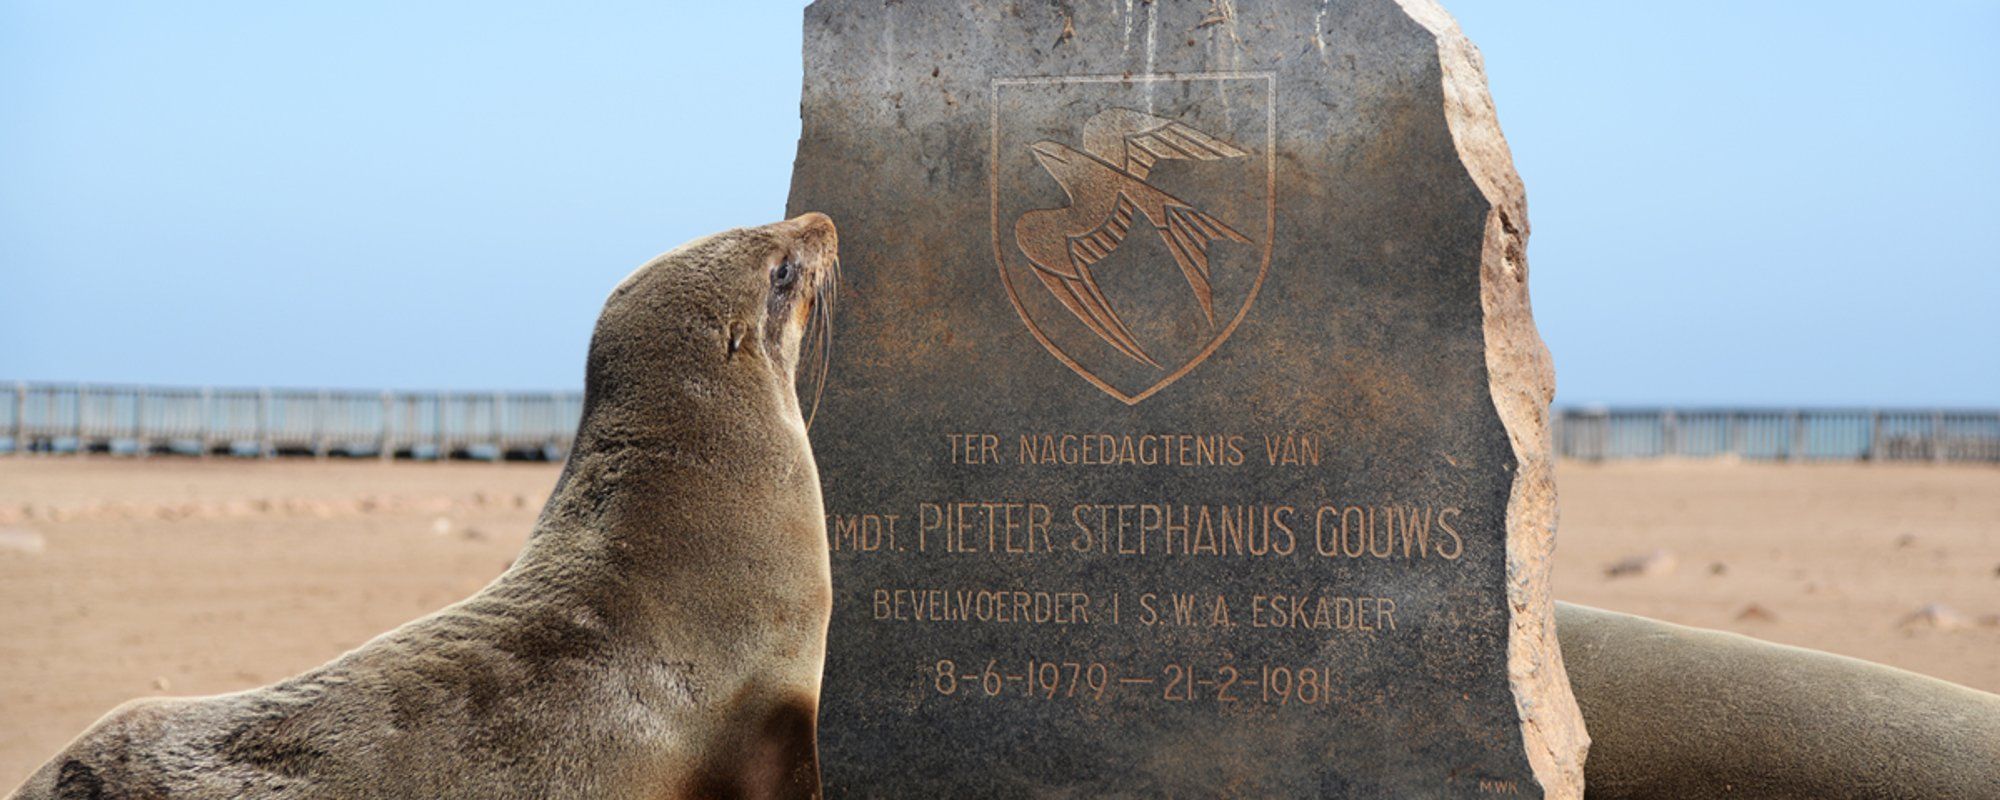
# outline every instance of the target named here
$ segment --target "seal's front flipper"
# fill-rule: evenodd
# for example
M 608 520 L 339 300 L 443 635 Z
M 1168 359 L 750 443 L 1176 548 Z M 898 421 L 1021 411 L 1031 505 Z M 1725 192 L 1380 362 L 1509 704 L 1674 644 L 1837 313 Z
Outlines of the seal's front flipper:
M 816 701 L 810 698 L 794 697 L 780 705 L 766 721 L 753 747 L 753 756 L 747 764 L 759 785 L 768 787 L 768 791 L 752 796 L 786 800 L 821 800 L 821 778 L 816 745 Z
M 746 734 L 739 747 L 703 771 L 689 797 L 701 800 L 821 800 L 821 785 L 816 743 L 816 702 L 809 697 L 793 696 L 772 707 Z

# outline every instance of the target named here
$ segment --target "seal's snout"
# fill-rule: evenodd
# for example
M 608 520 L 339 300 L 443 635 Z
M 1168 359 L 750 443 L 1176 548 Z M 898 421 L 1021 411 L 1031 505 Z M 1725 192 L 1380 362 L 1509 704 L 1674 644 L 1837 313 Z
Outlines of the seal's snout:
M 823 213 L 808 212 L 770 226 L 785 244 L 788 256 L 802 271 L 801 290 L 795 290 L 790 296 L 799 299 L 788 318 L 801 326 L 802 349 L 797 364 L 810 388 L 811 410 L 805 414 L 805 424 L 810 427 L 830 364 L 833 309 L 841 281 L 837 229 L 832 219 Z

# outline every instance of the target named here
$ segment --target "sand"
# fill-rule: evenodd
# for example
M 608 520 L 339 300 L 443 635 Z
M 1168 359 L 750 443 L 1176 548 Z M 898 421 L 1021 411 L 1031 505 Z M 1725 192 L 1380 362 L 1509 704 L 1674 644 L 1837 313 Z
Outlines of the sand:
M 0 457 L 0 790 L 9 789 L 107 709 L 134 697 L 225 692 L 258 686 L 323 662 L 381 632 L 469 594 L 501 572 L 519 549 L 558 472 L 554 466 L 167 459 Z M 1564 510 L 1557 554 L 1556 595 L 1565 599 L 1880 661 L 1990 691 L 2000 688 L 2000 468 L 1964 466 L 1766 465 L 1711 462 L 1650 462 L 1606 465 L 1563 464 L 1558 474 Z M 1620 576 L 1606 570 L 1630 560 Z
M 1555 594 L 1561 599 L 1876 661 L 1994 692 L 2000 692 L 2000 467 L 1966 465 L 1734 464 L 1711 462 L 1631 462 L 1606 464 L 1564 463 L 1557 474 L 1562 510 L 1556 556 Z M 1606 574 L 1624 560 L 1652 556 L 1659 550 L 1673 568 L 1615 577 Z M 1947 614 L 1942 625 L 1911 617 L 1928 606 Z

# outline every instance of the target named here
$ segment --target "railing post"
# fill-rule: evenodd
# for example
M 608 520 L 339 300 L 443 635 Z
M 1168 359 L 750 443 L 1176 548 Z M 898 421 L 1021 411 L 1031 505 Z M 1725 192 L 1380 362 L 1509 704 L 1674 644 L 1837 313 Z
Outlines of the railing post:
M 1671 458 L 1678 455 L 1679 447 L 1678 421 L 1676 412 L 1670 408 L 1663 410 L 1661 419 L 1662 434 L 1662 456 Z
M 385 463 L 393 460 L 394 456 L 392 437 L 392 417 L 393 413 L 391 392 L 384 390 L 380 396 L 380 411 L 378 437 L 378 458 Z
M 74 454 L 80 457 L 87 454 L 87 447 L 85 443 L 85 427 L 84 423 L 85 405 L 85 385 L 79 382 L 75 388 L 72 404 L 74 416 L 72 424 L 72 432 L 76 442 Z
M 198 428 L 198 434 L 200 442 L 200 457 L 205 459 L 210 457 L 213 447 L 214 424 L 213 391 L 212 387 L 202 387 L 201 392 L 201 417 Z
M 273 422 L 274 422 L 273 393 L 269 388 L 259 389 L 258 398 L 258 423 L 259 455 L 264 458 L 275 458 Z
M 448 455 L 445 423 L 446 419 L 445 405 L 446 393 L 437 391 L 434 395 L 434 416 L 436 447 L 434 461 L 438 463 L 444 463 Z
M 13 399 L 12 438 L 12 452 L 17 455 L 25 455 L 29 449 L 26 438 L 27 383 L 18 381 L 14 384 Z
M 1786 431 L 1782 440 L 1784 444 L 1781 459 L 1789 461 L 1802 457 L 1802 424 L 1800 412 L 1796 409 L 1789 409 L 1786 413 Z
M 1587 412 L 1582 421 L 1590 432 L 1588 437 L 1589 461 L 1600 462 L 1606 459 L 1609 451 L 1608 445 L 1609 433 L 1608 417 L 1603 409 L 1594 409 Z
M 1882 460 L 1883 435 L 1882 430 L 1883 412 L 1879 409 L 1873 409 L 1869 418 L 1869 446 L 1864 460 L 1875 462 Z
M 507 432 L 505 409 L 507 405 L 508 396 L 501 392 L 495 392 L 493 396 L 492 429 L 493 445 L 495 449 L 494 464 L 504 464 L 508 437 Z
M 140 386 L 135 391 L 133 418 L 133 432 L 137 457 L 144 458 L 150 455 L 151 448 L 147 436 L 146 408 L 149 391 L 145 386 Z
M 322 388 L 316 396 L 312 439 L 315 459 L 324 461 L 328 456 L 328 446 L 326 436 L 326 418 L 330 404 L 329 392 Z
M 405 437 L 411 446 L 411 459 L 414 460 L 418 457 L 416 447 L 419 442 L 420 428 L 417 421 L 418 409 L 417 401 L 420 396 L 414 393 L 410 393 L 400 398 L 402 415 L 402 427 L 405 432 Z
M 565 396 L 551 393 L 547 413 L 549 418 L 545 421 L 543 459 L 551 459 L 554 453 L 560 452 L 566 457 L 576 437 L 577 427 L 565 424 L 569 418 L 567 413 L 568 401 Z
M 1947 459 L 1945 444 L 1945 437 L 1946 429 L 1944 412 L 1940 409 L 1933 411 L 1932 418 L 1931 449 L 1933 463 L 1944 463 Z

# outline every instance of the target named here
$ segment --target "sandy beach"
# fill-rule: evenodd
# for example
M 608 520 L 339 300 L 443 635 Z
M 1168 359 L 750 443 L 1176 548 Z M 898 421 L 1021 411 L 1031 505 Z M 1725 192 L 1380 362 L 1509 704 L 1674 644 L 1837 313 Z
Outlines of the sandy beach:
M 385 630 L 473 592 L 511 563 L 557 475 L 555 466 L 49 457 L 0 459 L 0 790 L 10 789 L 84 727 L 121 701 L 143 696 L 217 693 L 254 687 L 321 663 Z M 2000 468 L 1966 466 L 1772 465 L 1711 462 L 1563 464 L 1558 474 L 1563 507 L 1555 581 L 1559 598 L 1879 661 L 1990 691 L 2000 691 Z

